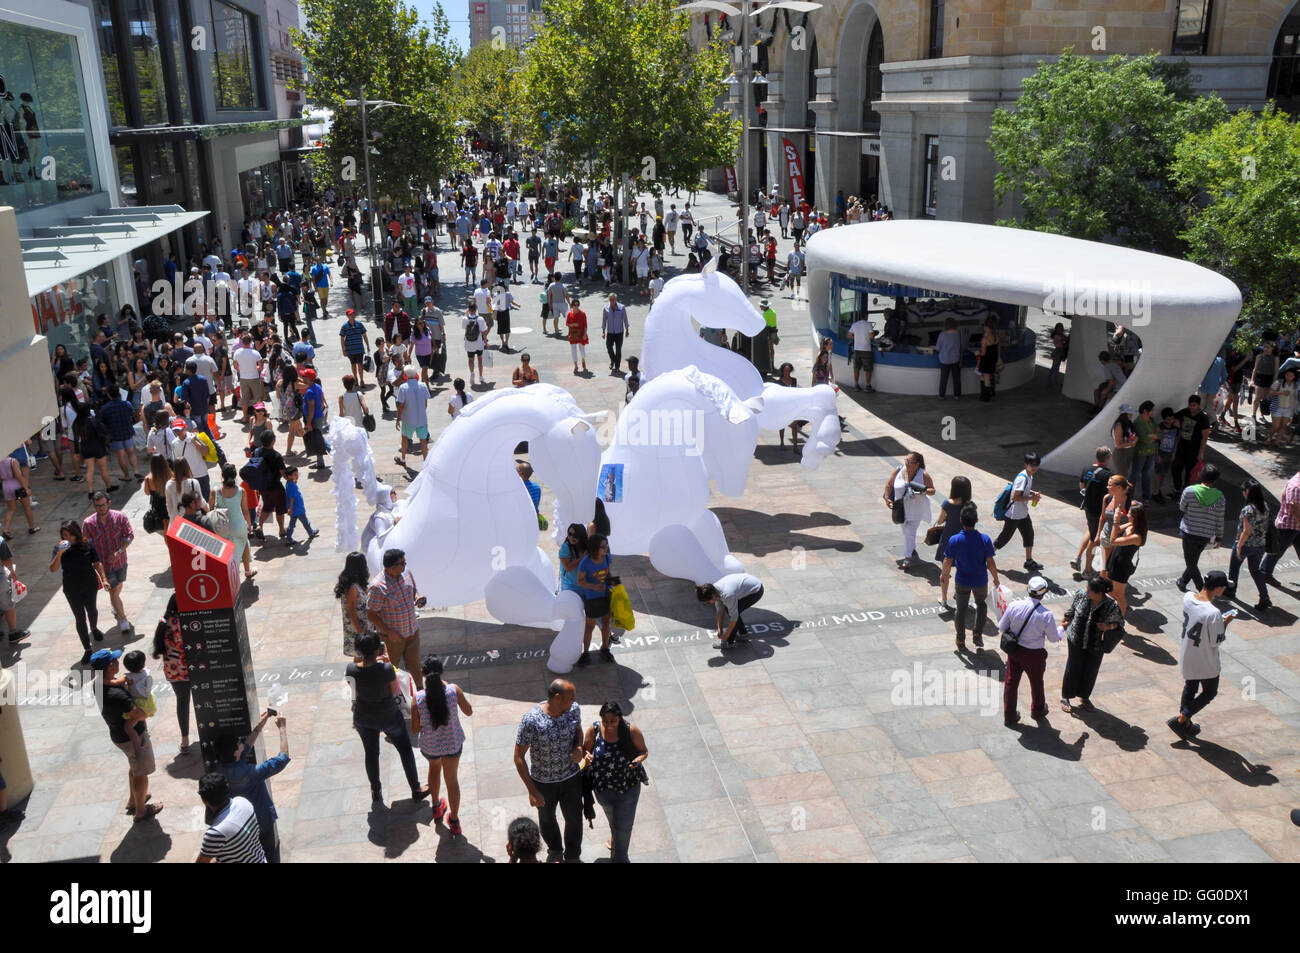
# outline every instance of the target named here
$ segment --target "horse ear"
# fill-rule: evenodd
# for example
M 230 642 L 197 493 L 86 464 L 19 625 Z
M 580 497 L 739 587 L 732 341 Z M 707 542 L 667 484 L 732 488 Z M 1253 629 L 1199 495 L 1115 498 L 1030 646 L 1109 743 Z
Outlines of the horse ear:
M 716 273 L 717 265 L 717 257 L 711 257 L 700 270 L 700 274 L 706 276 L 712 275 Z

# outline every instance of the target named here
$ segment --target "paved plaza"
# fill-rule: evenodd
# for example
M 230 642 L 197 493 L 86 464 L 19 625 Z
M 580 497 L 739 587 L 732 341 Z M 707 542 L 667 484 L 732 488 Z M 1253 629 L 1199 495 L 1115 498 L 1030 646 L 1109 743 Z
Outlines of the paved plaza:
M 644 558 L 614 557 L 638 618 L 609 663 L 598 661 L 572 675 L 587 725 L 605 700 L 618 700 L 643 731 L 651 757 L 630 846 L 633 861 L 1300 861 L 1300 835 L 1287 816 L 1300 800 L 1300 566 L 1291 557 L 1280 564 L 1276 608 L 1261 619 L 1247 609 L 1228 629 L 1221 694 L 1203 714 L 1200 739 L 1182 742 L 1166 727 L 1183 685 L 1177 666 L 1182 561 L 1173 506 L 1153 507 L 1153 529 L 1132 582 L 1130 634 L 1102 666 L 1093 713 L 1062 714 L 1055 706 L 1066 654 L 1062 645 L 1049 649 L 1046 719 L 1028 720 L 1028 686 L 1021 686 L 1022 725 L 1005 729 L 1000 710 L 1003 661 L 995 636 L 975 655 L 955 654 L 950 613 L 940 610 L 933 547 L 907 573 L 895 567 L 901 539 L 880 499 L 885 481 L 907 450 L 920 450 L 942 496 L 954 474 L 970 476 L 987 533 L 993 500 L 1031 448 L 1046 452 L 1087 419 L 1083 408 L 1047 388 L 1045 363 L 1033 383 L 987 404 L 857 393 L 843 359 L 836 360 L 845 428 L 838 453 L 812 472 L 771 433 L 762 433 L 744 497 L 711 499 L 733 551 L 764 583 L 766 595 L 751 615 L 752 644 L 724 654 L 712 648 L 712 611 L 696 603 L 689 583 L 660 576 Z M 534 815 L 511 758 L 518 718 L 545 696 L 547 632 L 497 624 L 480 603 L 422 612 L 421 649 L 440 653 L 473 705 L 461 767 L 463 838 L 433 823 L 430 804 L 397 799 L 372 809 L 359 740 L 351 725 L 340 608 L 331 591 L 340 569 L 329 477 L 304 469 L 301 484 L 319 539 L 290 551 L 272 538 L 254 548 L 256 584 L 243 590 L 262 706 L 271 681 L 284 685 L 292 764 L 272 783 L 285 861 L 504 861 L 507 823 L 519 814 Z M 155 668 L 160 693 L 153 729 L 159 766 L 150 790 L 167 807 L 154 822 L 136 825 L 123 812 L 122 760 L 95 708 L 27 705 L 21 715 L 36 785 L 23 822 L 0 833 L 6 860 L 193 861 L 204 827 L 197 753 L 180 756 L 173 697 Z M 90 513 L 83 484 L 54 483 L 44 462 L 32 476 L 42 533 L 10 543 L 31 594 L 19 613 L 32 638 L 7 651 L 3 663 L 29 678 L 67 674 L 81 653 L 68 607 L 46 567 L 59 521 Z M 567 343 L 541 334 L 536 284 L 518 286 L 510 356 L 494 351 L 489 381 L 506 388 L 521 349 L 529 351 L 542 379 L 569 388 L 584 411 L 615 410 L 623 405 L 624 382 L 609 371 L 598 336 L 600 292 L 592 286 L 583 305 L 594 328 L 586 376 L 574 377 Z M 126 644 L 147 650 L 171 589 L 164 542 L 139 531 L 145 500 L 138 483 L 113 495 L 138 530 L 123 598 L 137 629 Z M 1074 479 L 1043 473 L 1034 552 L 1055 588 L 1048 603 L 1059 613 L 1079 584 L 1068 568 L 1083 526 Z M 1299 458 L 1211 438 L 1232 487 L 1254 474 L 1277 496 Z M 807 304 L 774 293 L 784 359 L 807 386 L 812 352 Z M 318 323 L 318 360 L 333 413 L 344 369 L 336 319 Z M 397 432 L 390 414 L 371 437 L 382 480 L 405 486 L 415 473 L 396 473 Z M 466 297 L 444 239 L 440 261 L 449 324 Z M 604 859 L 608 829 L 601 811 L 583 841 L 583 860 Z M 1026 581 L 1018 539 L 998 564 L 1021 596 Z M 627 354 L 638 354 L 647 306 L 633 295 Z M 230 416 L 221 419 L 227 455 L 241 462 L 244 432 Z M 405 790 L 396 753 L 385 745 L 381 755 L 389 794 Z M 446 383 L 428 406 L 437 429 L 446 426 Z M 729 214 L 719 198 L 702 195 L 697 217 Z M 453 329 L 448 372 L 464 376 L 464 357 Z M 1227 568 L 1227 549 L 1203 558 L 1202 568 Z M 1241 496 L 1229 490 L 1231 526 Z M 364 396 L 378 413 L 378 391 Z

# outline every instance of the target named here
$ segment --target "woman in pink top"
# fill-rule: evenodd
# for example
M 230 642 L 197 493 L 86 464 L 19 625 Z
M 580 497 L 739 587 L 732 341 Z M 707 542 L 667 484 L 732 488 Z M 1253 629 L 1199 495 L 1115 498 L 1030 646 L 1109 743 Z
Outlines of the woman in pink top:
M 460 794 L 458 767 L 465 737 L 457 709 L 467 716 L 472 716 L 472 707 L 460 687 L 442 680 L 443 662 L 435 655 L 428 655 L 423 658 L 421 667 L 425 677 L 425 688 L 415 693 L 415 704 L 411 709 L 411 731 L 417 736 L 421 752 L 429 762 L 428 785 L 431 799 L 436 799 L 434 814 L 435 824 L 447 816 L 448 829 L 453 836 L 460 836 L 462 830 L 458 817 Z M 439 798 L 440 774 L 446 776 L 447 799 Z

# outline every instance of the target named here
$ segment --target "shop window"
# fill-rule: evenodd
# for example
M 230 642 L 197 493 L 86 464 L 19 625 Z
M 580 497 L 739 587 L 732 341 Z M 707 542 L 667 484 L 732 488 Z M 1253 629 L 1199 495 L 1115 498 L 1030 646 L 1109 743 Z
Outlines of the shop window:
M 210 5 L 215 71 L 216 105 L 219 110 L 251 110 L 261 108 L 262 104 L 256 66 L 257 60 L 255 48 L 256 20 L 244 11 L 221 0 L 212 0 Z
M 152 0 L 124 0 L 123 9 L 127 23 L 136 94 L 141 114 L 141 125 L 166 125 L 168 118 L 164 73 L 159 42 L 159 31 Z
M 122 96 L 122 84 L 116 39 L 113 28 L 111 6 L 109 0 L 95 0 L 93 11 L 97 33 L 101 65 L 103 73 L 109 116 L 110 127 L 125 127 L 128 123 L 124 102 Z
M 77 41 L 68 35 L 9 22 L 0 22 L 0 205 L 10 205 L 20 210 L 84 196 L 101 188 L 90 129 Z

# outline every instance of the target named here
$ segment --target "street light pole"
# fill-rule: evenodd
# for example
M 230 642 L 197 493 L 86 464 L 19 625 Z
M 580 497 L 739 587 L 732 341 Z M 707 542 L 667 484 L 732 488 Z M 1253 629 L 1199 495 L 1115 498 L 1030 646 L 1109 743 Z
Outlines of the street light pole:
M 741 13 L 741 80 L 740 85 L 742 121 L 742 134 L 740 154 L 740 222 L 737 239 L 741 249 L 741 289 L 745 297 L 749 296 L 749 272 L 747 231 L 749 214 L 748 209 L 749 174 L 748 169 L 749 141 L 750 60 L 749 34 L 751 14 L 751 0 L 742 0 Z
M 374 319 L 379 320 L 382 314 L 382 288 L 375 262 L 374 239 L 374 228 L 376 221 L 376 213 L 373 198 L 370 163 L 370 142 L 368 134 L 368 111 L 363 84 L 359 88 L 359 107 L 361 112 L 363 143 L 363 149 L 369 222 L 367 238 L 367 245 L 369 249 L 372 287 L 372 306 Z

